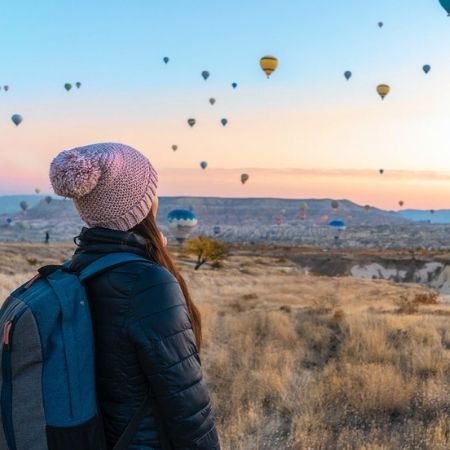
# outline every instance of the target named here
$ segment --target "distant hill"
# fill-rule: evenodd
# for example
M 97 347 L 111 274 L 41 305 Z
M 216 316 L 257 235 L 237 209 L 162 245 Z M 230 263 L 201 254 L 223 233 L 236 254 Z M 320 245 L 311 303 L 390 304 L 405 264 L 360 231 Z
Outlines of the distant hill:
M 162 197 L 160 203 L 160 218 L 165 218 L 169 211 L 176 208 L 192 209 L 205 225 L 219 224 L 228 225 L 272 225 L 279 218 L 285 223 L 299 222 L 300 203 L 306 203 L 307 209 L 305 222 L 317 222 L 329 220 L 339 218 L 349 223 L 361 225 L 376 225 L 401 223 L 407 220 L 397 213 L 374 208 L 367 211 L 361 206 L 347 200 L 338 200 L 339 206 L 335 213 L 331 207 L 331 199 L 297 199 L 299 200 L 268 198 L 229 198 L 207 197 Z
M 228 198 L 206 197 L 161 197 L 158 218 L 160 222 L 164 222 L 167 215 L 171 210 L 179 208 L 190 209 L 198 216 L 202 225 L 251 226 L 272 225 L 278 221 L 288 224 L 298 223 L 300 219 L 300 203 L 306 203 L 307 209 L 305 219 L 301 222 L 310 223 L 325 223 L 329 220 L 338 219 L 344 220 L 350 225 L 388 225 L 407 222 L 407 218 L 397 213 L 374 208 L 367 211 L 361 206 L 347 200 L 339 200 L 339 206 L 336 212 L 331 209 L 331 199 L 307 199 L 301 200 L 262 198 Z M 41 198 L 40 202 L 35 203 L 24 215 L 16 209 L 16 219 L 40 220 L 79 221 L 79 216 L 71 200 L 65 200 L 54 198 L 49 205 Z M 17 196 L 14 205 L 18 205 L 22 197 Z
M 34 206 L 40 202 L 45 196 L 41 195 L 10 195 L 8 196 L 0 196 L 0 214 L 15 213 L 21 211 L 20 204 L 21 201 L 26 201 L 30 208 Z
M 388 211 L 372 208 L 366 210 L 361 206 L 347 200 L 338 200 L 339 204 L 336 211 L 332 210 L 330 199 L 316 199 L 294 200 L 264 198 L 165 197 L 161 197 L 158 218 L 159 226 L 169 239 L 173 239 L 166 217 L 169 211 L 176 208 L 190 209 L 198 216 L 199 225 L 193 232 L 193 236 L 201 234 L 209 236 L 217 236 L 224 241 L 236 243 L 281 243 L 285 245 L 309 245 L 330 248 L 338 244 L 350 248 L 401 248 L 446 249 L 450 248 L 448 237 L 450 233 L 450 224 L 433 224 L 411 220 L 398 212 Z M 43 199 L 25 212 L 19 211 L 15 213 L 0 214 L 0 241 L 42 242 L 47 231 L 50 235 L 51 242 L 71 242 L 83 225 L 72 201 L 54 197 L 49 204 Z M 343 219 L 347 224 L 346 230 L 338 234 L 327 225 L 330 220 Z M 300 218 L 300 205 L 306 202 L 307 208 L 306 217 Z M 220 226 L 216 232 L 216 225 Z
M 440 223 L 450 223 L 450 210 L 436 210 L 433 214 L 429 211 L 417 210 L 411 209 L 407 209 L 409 210 L 404 210 L 400 212 L 401 216 L 409 220 L 417 222 Z

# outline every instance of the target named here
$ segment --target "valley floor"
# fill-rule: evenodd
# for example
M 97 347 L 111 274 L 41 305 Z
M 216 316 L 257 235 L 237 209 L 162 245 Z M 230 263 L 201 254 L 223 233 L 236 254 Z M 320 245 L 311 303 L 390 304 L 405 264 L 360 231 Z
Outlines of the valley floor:
M 311 275 L 281 254 L 237 248 L 221 269 L 204 268 L 194 272 L 192 263 L 180 254 L 177 259 L 203 317 L 205 347 L 200 355 L 215 407 L 222 444 L 225 450 L 239 450 L 418 449 L 442 450 L 450 448 L 450 306 L 440 301 L 431 289 L 415 284 L 403 284 L 387 281 Z M 0 244 L 0 298 L 5 298 L 9 291 L 32 275 L 37 266 L 63 261 L 74 250 L 71 245 Z

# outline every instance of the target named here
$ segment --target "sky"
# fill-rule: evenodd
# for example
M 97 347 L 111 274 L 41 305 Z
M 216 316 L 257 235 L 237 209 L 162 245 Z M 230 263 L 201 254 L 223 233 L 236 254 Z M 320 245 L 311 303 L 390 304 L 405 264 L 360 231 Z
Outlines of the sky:
M 374 2 L 321 0 L 241 1 L 172 0 L 168 1 L 129 0 L 25 1 L 4 3 L 0 17 L 0 85 L 10 85 L 10 91 L 0 90 L 0 194 L 31 193 L 36 186 L 51 194 L 47 171 L 52 158 L 61 150 L 96 142 L 122 142 L 134 146 L 148 156 L 160 174 L 160 195 L 207 195 L 248 197 L 321 198 L 342 198 L 394 210 L 401 198 L 409 208 L 450 208 L 450 145 L 449 141 L 450 105 L 450 62 L 448 58 L 450 20 L 437 0 L 378 0 Z M 258 65 L 261 55 L 274 54 L 279 60 L 279 68 L 268 81 Z M 374 90 L 379 83 L 389 83 L 392 93 L 382 102 Z M 64 83 L 81 81 L 82 88 L 65 92 Z M 23 123 L 16 128 L 9 118 L 15 113 L 23 114 Z M 241 185 L 238 178 L 243 171 L 251 174 L 248 183 Z M 206 69 L 212 74 L 206 83 L 199 74 Z M 428 76 L 421 71 L 424 63 L 433 66 Z M 353 78 L 347 82 L 342 73 L 351 69 Z M 198 122 L 192 129 L 186 123 L 191 116 Z M 209 162 L 205 172 L 198 167 L 201 160 Z M 230 121 L 225 128 L 219 122 L 224 116 Z M 217 98 L 214 106 L 209 105 L 209 97 Z M 171 59 L 167 65 L 161 60 L 165 55 Z M 237 90 L 231 88 L 231 82 L 238 82 Z

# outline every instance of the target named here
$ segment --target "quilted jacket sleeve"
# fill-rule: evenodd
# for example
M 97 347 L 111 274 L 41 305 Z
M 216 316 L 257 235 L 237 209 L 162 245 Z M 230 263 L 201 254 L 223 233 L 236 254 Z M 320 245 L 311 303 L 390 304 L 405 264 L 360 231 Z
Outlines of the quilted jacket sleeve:
M 130 311 L 128 325 L 128 334 L 136 346 L 140 362 L 160 410 L 165 428 L 174 449 L 181 450 L 219 450 L 220 446 L 215 424 L 214 413 L 202 373 L 201 364 L 185 300 L 177 280 L 167 271 L 156 265 L 150 271 L 148 269 L 141 272 L 136 281 L 130 303 Z

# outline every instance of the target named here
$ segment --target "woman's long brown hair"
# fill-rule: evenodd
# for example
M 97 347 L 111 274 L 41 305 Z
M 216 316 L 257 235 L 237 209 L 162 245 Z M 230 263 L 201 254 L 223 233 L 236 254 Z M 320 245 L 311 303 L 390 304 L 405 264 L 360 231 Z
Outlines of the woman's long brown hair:
M 193 302 L 186 283 L 183 277 L 178 269 L 175 265 L 170 255 L 164 246 L 161 235 L 152 212 L 150 212 L 145 219 L 129 231 L 137 233 L 146 239 L 147 243 L 146 247 L 149 258 L 161 266 L 166 268 L 177 280 L 185 298 L 191 321 L 193 331 L 199 352 L 202 344 L 201 314 Z

